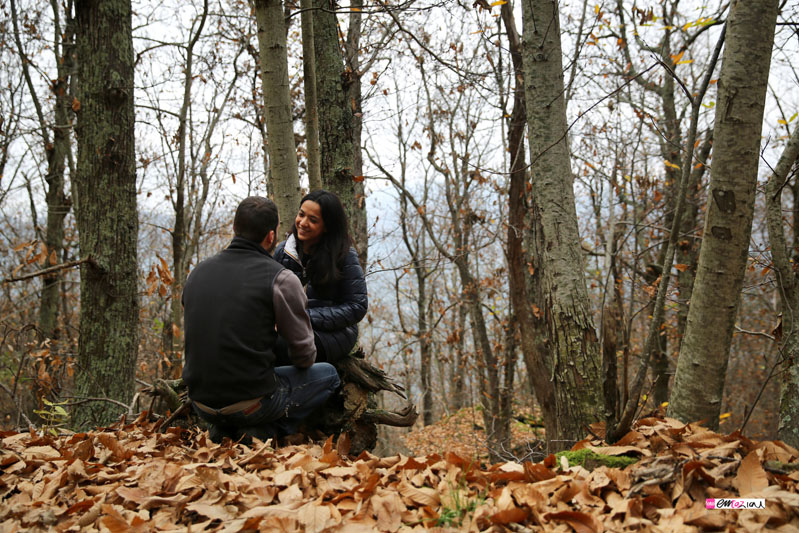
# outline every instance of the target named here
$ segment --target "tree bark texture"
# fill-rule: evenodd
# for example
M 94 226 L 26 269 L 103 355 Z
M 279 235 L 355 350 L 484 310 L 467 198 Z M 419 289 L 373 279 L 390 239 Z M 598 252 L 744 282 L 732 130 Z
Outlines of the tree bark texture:
M 696 270 L 701 240 L 693 235 L 698 228 L 699 214 L 702 200 L 699 193 L 703 177 L 708 167 L 706 165 L 712 145 L 712 132 L 710 132 L 702 143 L 698 150 L 696 158 L 698 161 L 691 170 L 686 199 L 685 211 L 681 220 L 681 233 L 675 253 L 676 263 L 688 267 L 677 271 L 676 275 L 679 292 L 679 306 L 677 312 L 677 330 L 678 348 L 684 333 L 688 314 L 689 303 L 692 297 Z
M 546 364 L 546 326 L 541 315 L 535 316 L 533 304 L 528 293 L 539 294 L 539 290 L 528 291 L 528 282 L 535 283 L 539 278 L 528 274 L 527 263 L 523 246 L 527 223 L 526 203 L 527 171 L 524 142 L 524 135 L 526 127 L 526 114 L 522 52 L 522 45 L 510 4 L 502 4 L 501 15 L 508 37 L 514 73 L 513 105 L 508 127 L 508 146 L 510 154 L 509 218 L 508 231 L 508 263 L 510 296 L 512 309 L 511 326 L 517 330 L 528 379 L 537 401 L 542 410 L 545 427 L 556 427 L 553 387 Z
M 364 178 L 354 174 L 354 118 L 353 102 L 349 99 L 350 84 L 360 82 L 349 69 L 345 69 L 344 58 L 340 44 L 334 5 L 328 0 L 316 0 L 317 9 L 314 13 L 314 41 L 316 56 L 317 96 L 319 120 L 320 165 L 323 186 L 338 195 L 347 213 L 352 237 L 363 266 L 367 244 L 366 235 L 358 228 L 365 228 L 365 200 L 356 193 L 356 181 Z
M 754 205 L 763 113 L 777 11 L 777 0 L 755 1 L 736 1 L 731 4 L 727 25 L 727 40 L 722 63 L 715 117 L 713 161 L 708 206 L 695 283 L 669 407 L 669 415 L 687 422 L 702 420 L 712 429 L 717 429 L 729 352 L 747 260 Z
M 795 129 L 774 171 L 770 176 L 766 189 L 766 213 L 773 265 L 779 286 L 781 318 L 781 336 L 780 348 L 782 360 L 780 407 L 779 438 L 794 447 L 799 446 L 799 278 L 797 278 L 796 265 L 786 241 L 782 212 L 782 192 L 790 171 L 799 162 L 799 127 Z
M 362 103 L 362 68 L 360 60 L 361 46 L 361 33 L 363 13 L 363 0 L 352 0 L 350 4 L 349 25 L 345 49 L 346 62 L 345 75 L 349 77 L 348 89 L 348 98 L 353 114 L 352 147 L 353 151 L 354 199 L 357 210 L 351 224 L 354 239 L 357 244 L 358 255 L 362 266 L 366 269 L 368 257 L 368 231 L 365 207 L 366 194 L 363 176 L 362 136 L 363 132 Z
M 316 90 L 316 71 L 314 45 L 312 0 L 301 0 L 301 23 L 303 54 L 303 65 L 305 100 L 305 121 L 306 135 L 307 169 L 310 190 L 321 189 L 322 185 L 320 169 L 319 134 L 318 108 Z
M 268 171 L 280 217 L 284 221 L 283 230 L 287 230 L 298 208 L 301 199 L 297 155 L 293 127 L 290 89 L 288 77 L 288 66 L 286 36 L 286 25 L 280 0 L 254 0 L 258 31 L 259 48 L 269 157 L 271 167 Z
M 432 373 L 432 348 L 431 337 L 432 333 L 429 329 L 427 308 L 428 300 L 426 284 L 427 275 L 423 262 L 415 259 L 414 266 L 416 273 L 418 288 L 417 311 L 417 334 L 420 346 L 420 385 L 421 383 L 423 425 L 427 426 L 434 423 L 433 414 L 434 407 Z
M 76 7 L 77 31 L 76 45 L 78 68 L 77 98 L 81 105 L 77 114 L 78 160 L 73 185 L 81 256 L 94 258 L 81 266 L 81 306 L 76 391 L 78 396 L 106 397 L 127 403 L 133 392 L 138 343 L 137 236 L 136 184 L 134 146 L 134 61 L 132 39 L 130 0 L 80 1 Z M 73 414 L 74 426 L 81 428 L 107 423 L 119 416 L 118 408 L 110 403 L 98 402 L 83 406 Z
M 555 428 L 546 427 L 549 442 L 558 441 L 565 449 L 585 435 L 587 425 L 603 418 L 602 405 L 601 362 L 598 341 L 592 318 L 585 284 L 568 148 L 559 19 L 557 3 L 550 0 L 532 0 L 523 3 L 524 29 L 524 69 L 526 104 L 531 157 L 532 189 L 534 204 L 532 219 L 535 234 L 533 254 L 540 260 L 541 282 L 540 309 L 546 318 L 548 338 L 547 368 L 554 386 Z

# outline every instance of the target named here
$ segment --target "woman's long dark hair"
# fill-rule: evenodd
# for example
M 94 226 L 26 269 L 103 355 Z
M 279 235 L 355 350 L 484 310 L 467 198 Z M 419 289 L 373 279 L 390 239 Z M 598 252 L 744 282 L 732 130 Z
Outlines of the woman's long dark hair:
M 316 202 L 320 207 L 322 219 L 325 231 L 320 239 L 306 265 L 306 273 L 310 282 L 315 285 L 325 285 L 341 279 L 341 268 L 351 245 L 351 241 L 346 213 L 338 196 L 331 192 L 320 189 L 309 193 L 302 198 L 300 206 L 307 201 Z M 293 235 L 297 238 L 296 225 L 293 229 Z

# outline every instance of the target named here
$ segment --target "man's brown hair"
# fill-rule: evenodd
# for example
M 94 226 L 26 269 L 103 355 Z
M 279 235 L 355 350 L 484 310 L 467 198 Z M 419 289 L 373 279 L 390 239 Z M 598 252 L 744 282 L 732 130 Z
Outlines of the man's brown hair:
M 279 220 L 277 207 L 274 202 L 266 198 L 258 196 L 252 196 L 245 199 L 238 205 L 234 219 L 234 234 L 238 237 L 260 244 L 271 230 L 276 232 Z

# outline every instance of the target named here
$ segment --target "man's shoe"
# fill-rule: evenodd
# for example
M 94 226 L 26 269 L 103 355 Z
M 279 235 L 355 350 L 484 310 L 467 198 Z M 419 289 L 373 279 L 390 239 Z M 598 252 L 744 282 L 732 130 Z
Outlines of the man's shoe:
M 217 444 L 221 444 L 224 438 L 229 438 L 234 441 L 235 437 L 235 428 L 227 426 L 221 426 L 214 424 L 209 424 L 209 437 L 211 441 Z
M 249 445 L 252 443 L 252 438 L 256 438 L 264 442 L 272 438 L 272 446 L 276 448 L 277 436 L 275 429 L 270 425 L 264 425 L 262 426 L 244 427 L 239 429 L 239 434 L 242 439 L 240 442 Z

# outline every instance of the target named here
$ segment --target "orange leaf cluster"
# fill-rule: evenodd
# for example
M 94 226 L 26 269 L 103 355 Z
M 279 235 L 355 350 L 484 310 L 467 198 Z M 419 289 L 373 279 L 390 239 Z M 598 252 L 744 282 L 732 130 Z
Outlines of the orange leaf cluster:
M 799 452 L 779 442 L 753 442 L 739 434 L 722 436 L 699 426 L 648 418 L 612 448 L 597 440 L 582 440 L 576 447 L 589 447 L 606 454 L 635 453 L 644 459 L 625 469 L 569 467 L 551 455 L 541 463 L 502 463 L 486 466 L 450 453 L 413 458 L 400 455 L 381 458 L 365 452 L 356 458 L 343 456 L 346 442 L 335 448 L 331 438 L 322 445 L 289 446 L 275 450 L 266 443 L 213 445 L 204 433 L 173 428 L 162 434 L 157 425 L 143 420 L 109 429 L 54 438 L 30 433 L 3 432 L 0 453 L 0 528 L 4 531 L 226 531 L 421 531 L 435 526 L 447 510 L 468 508 L 456 524 L 463 531 L 501 531 L 513 525 L 515 530 L 576 532 L 631 531 L 696 531 L 731 527 L 738 531 L 796 531 L 799 526 L 798 472 L 774 474 L 763 469 L 763 461 L 797 462 Z M 705 498 L 766 498 L 765 510 L 705 510 Z

